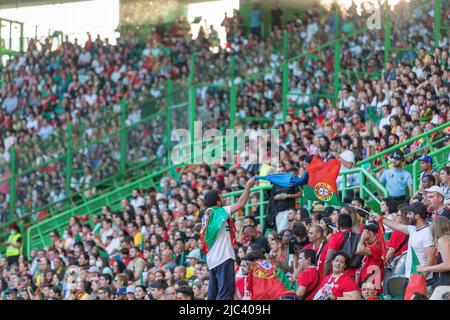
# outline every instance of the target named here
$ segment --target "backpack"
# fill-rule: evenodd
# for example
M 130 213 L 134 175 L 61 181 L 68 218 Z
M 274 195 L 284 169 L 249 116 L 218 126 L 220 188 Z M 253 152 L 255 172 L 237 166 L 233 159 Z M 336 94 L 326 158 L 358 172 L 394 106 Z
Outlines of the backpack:
M 347 254 L 349 256 L 350 260 L 350 264 L 347 268 L 356 268 L 360 267 L 364 256 L 356 254 L 357 247 L 360 239 L 360 235 L 356 233 L 352 232 L 347 232 L 349 233 L 345 233 L 345 236 L 343 244 L 341 250 Z

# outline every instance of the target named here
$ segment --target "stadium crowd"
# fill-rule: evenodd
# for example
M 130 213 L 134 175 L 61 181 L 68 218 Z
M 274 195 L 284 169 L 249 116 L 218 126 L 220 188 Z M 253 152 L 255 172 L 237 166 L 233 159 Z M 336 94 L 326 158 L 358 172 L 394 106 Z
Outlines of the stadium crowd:
M 287 290 L 275 298 L 326 299 L 365 299 L 382 298 L 390 272 L 385 271 L 385 261 L 403 266 L 402 274 L 409 278 L 415 255 L 419 261 L 418 271 L 425 273 L 429 285 L 441 299 L 450 299 L 443 286 L 450 286 L 450 209 L 446 209 L 450 196 L 450 169 L 437 167 L 424 148 L 425 140 L 421 139 L 389 155 L 393 167 L 378 173 L 379 181 L 386 186 L 390 196 L 381 203 L 381 216 L 371 212 L 357 192 L 348 192 L 344 201 L 352 205 L 340 208 L 326 207 L 316 202 L 310 211 L 295 202 L 302 195 L 297 189 L 274 186 L 265 196 L 270 201 L 266 212 L 259 212 L 259 206 L 252 207 L 250 217 L 238 210 L 235 217 L 238 244 L 235 248 L 235 299 L 258 299 L 255 287 L 248 286 L 252 268 L 262 260 L 279 268 L 288 279 Z M 123 199 L 119 211 L 104 206 L 101 214 L 71 218 L 67 229 L 61 234 L 56 230 L 51 233 L 52 247 L 33 249 L 29 260 L 20 252 L 21 238 L 18 228 L 11 226 L 7 256 L 0 259 L 0 299 L 9 300 L 118 300 L 205 299 L 211 287 L 207 259 L 200 236 L 205 208 L 205 197 L 214 189 L 222 193 L 241 190 L 260 167 L 243 163 L 199 166 L 180 176 L 180 182 L 164 177 L 159 189 L 134 190 L 129 199 Z M 417 48 L 417 52 L 402 56 L 383 67 L 382 41 L 365 34 L 343 49 L 341 63 L 348 69 L 380 71 L 380 80 L 346 80 L 337 106 L 324 97 L 314 101 L 301 93 L 331 93 L 333 57 L 332 48 L 323 50 L 315 59 L 304 58 L 290 64 L 289 116 L 281 122 L 281 69 L 246 84 L 239 89 L 238 110 L 240 116 L 259 116 L 278 119 L 281 149 L 278 171 L 303 176 L 312 155 L 326 161 L 336 157 L 342 161 L 341 170 L 354 168 L 357 162 L 448 121 L 450 116 L 449 91 L 450 60 L 448 38 L 443 39 L 442 46 L 430 54 L 430 20 L 424 8 L 419 22 L 406 17 L 395 22 L 394 39 L 399 28 L 410 31 L 403 45 Z M 144 45 L 140 44 L 135 33 L 124 33 L 115 47 L 106 40 L 89 40 L 84 46 L 66 41 L 55 54 L 49 48 L 50 44 L 30 44 L 27 54 L 16 59 L 4 69 L 5 84 L 1 89 L 0 125 L 2 129 L 1 164 L 7 163 L 11 145 L 29 142 L 35 146 L 24 165 L 46 160 L 62 151 L 62 143 L 52 142 L 63 136 L 55 134 L 69 121 L 80 124 L 80 144 L 119 128 L 120 98 L 137 99 L 141 94 L 156 98 L 164 93 L 162 87 L 167 78 L 187 80 L 190 49 L 199 53 L 199 82 L 227 83 L 227 50 L 214 56 L 209 49 L 214 33 L 191 40 L 185 23 L 175 23 L 168 32 L 157 28 Z M 269 66 L 276 67 L 282 56 L 276 45 L 282 38 L 282 32 L 276 26 L 267 40 L 261 38 L 256 17 L 249 36 L 244 31 L 237 11 L 231 20 L 224 20 L 228 33 L 228 45 L 238 60 L 237 77 L 242 79 Z M 301 35 L 290 45 L 298 50 L 313 49 L 333 35 L 334 23 L 315 8 L 306 12 L 306 18 L 291 21 L 286 28 Z M 65 196 L 63 170 L 55 166 L 43 184 L 34 177 L 23 181 L 25 200 L 32 207 Z M 96 175 L 111 175 L 116 171 L 98 172 L 94 168 L 101 163 L 117 161 L 113 153 L 120 148 L 108 140 L 105 144 L 79 154 L 74 160 L 84 171 L 80 180 L 74 179 L 72 187 L 78 191 Z M 218 128 L 226 123 L 228 96 L 224 90 L 199 88 L 197 94 L 199 113 L 206 126 Z M 137 131 L 135 137 L 137 158 L 158 153 L 158 137 L 153 137 L 151 124 L 146 133 Z M 421 171 L 419 191 L 413 195 L 411 175 L 401 167 L 420 157 Z M 430 136 L 432 141 L 443 140 L 436 148 L 450 145 L 450 130 Z M 46 141 L 55 147 L 49 155 L 35 142 Z M 130 123 L 140 121 L 139 103 L 129 117 Z M 98 121 L 108 121 L 108 132 L 99 132 Z M 347 178 L 347 186 L 358 186 L 357 175 Z M 249 196 L 250 203 L 259 203 L 259 192 Z M 261 235 L 261 223 L 274 232 Z M 357 241 L 348 241 L 350 231 L 358 235 Z M 217 69 L 207 73 L 209 60 Z M 8 192 L 2 190 L 0 196 L 4 200 Z M 350 29 L 359 25 L 342 24 Z M 374 54 L 366 59 L 368 50 Z M 414 156 L 404 156 L 418 150 Z M 386 239 L 386 253 L 382 248 Z

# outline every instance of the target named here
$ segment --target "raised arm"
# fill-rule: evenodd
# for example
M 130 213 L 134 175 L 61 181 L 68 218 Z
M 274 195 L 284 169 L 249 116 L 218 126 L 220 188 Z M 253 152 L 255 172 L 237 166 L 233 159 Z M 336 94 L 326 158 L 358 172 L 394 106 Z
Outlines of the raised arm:
M 230 210 L 230 215 L 231 215 L 240 210 L 244 207 L 247 201 L 250 194 L 250 189 L 255 185 L 256 181 L 254 178 L 251 178 L 247 183 L 244 191 L 241 195 L 237 202 L 231 205 Z
M 391 220 L 381 217 L 377 214 L 373 212 L 371 212 L 370 216 L 377 221 L 383 220 L 381 222 L 392 229 L 397 230 L 405 234 L 409 234 L 408 226 L 406 225 L 401 224 Z

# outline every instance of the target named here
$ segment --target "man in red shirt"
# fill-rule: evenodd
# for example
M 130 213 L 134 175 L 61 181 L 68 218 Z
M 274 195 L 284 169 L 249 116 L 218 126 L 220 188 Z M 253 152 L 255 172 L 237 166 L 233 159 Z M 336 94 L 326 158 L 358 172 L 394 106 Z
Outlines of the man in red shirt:
M 335 254 L 337 252 L 341 250 L 344 244 L 345 237 L 346 233 L 350 233 L 352 226 L 352 220 L 350 215 L 343 213 L 339 215 L 337 223 L 338 232 L 333 234 L 330 238 L 328 243 L 328 247 L 324 269 L 324 276 L 328 275 L 331 271 L 331 266 L 332 258 Z M 360 268 L 346 268 L 346 274 L 351 277 L 355 277 L 356 271 Z
M 317 269 L 317 267 L 315 264 L 316 256 L 316 252 L 312 249 L 304 249 L 299 253 L 298 266 L 300 273 L 297 280 L 298 284 L 298 288 L 296 292 L 299 299 L 306 300 L 312 300 L 319 288 L 321 280 L 321 275 Z
M 378 225 L 374 223 L 370 223 L 365 226 L 359 241 L 356 253 L 364 256 L 360 270 L 358 272 L 357 281 L 356 281 L 359 286 L 366 282 L 370 282 L 374 284 L 378 294 L 382 293 L 381 281 L 384 275 L 384 264 L 382 246 L 383 244 L 378 242 L 376 236 L 378 229 Z
M 317 270 L 319 271 L 320 275 L 323 275 L 326 259 L 328 249 L 328 245 L 324 237 L 322 228 L 318 225 L 314 225 L 309 228 L 308 235 L 309 241 L 312 242 L 304 247 L 306 249 L 313 249 L 316 254 L 316 260 L 315 258 Z

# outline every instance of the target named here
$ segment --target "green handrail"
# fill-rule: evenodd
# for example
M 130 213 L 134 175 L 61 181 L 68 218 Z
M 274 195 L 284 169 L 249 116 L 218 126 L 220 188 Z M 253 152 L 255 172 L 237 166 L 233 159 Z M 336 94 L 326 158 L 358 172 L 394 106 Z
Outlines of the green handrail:
M 380 152 L 376 154 L 358 162 L 356 166 L 361 166 L 365 165 L 370 164 L 375 160 L 380 159 L 384 159 L 384 156 L 389 154 L 400 149 L 401 148 L 411 144 L 418 140 L 422 139 L 422 138 L 426 139 L 428 137 L 432 134 L 437 133 L 443 131 L 450 126 L 450 122 L 447 122 L 439 126 L 423 133 L 415 137 L 410 138 L 401 143 L 398 144 Z M 427 143 L 427 147 L 432 147 L 431 144 L 429 146 Z M 387 168 L 387 164 L 384 164 L 385 168 Z
M 46 244 L 44 239 L 45 231 L 49 231 L 57 228 L 61 228 L 62 225 L 66 225 L 70 217 L 74 216 L 81 213 L 85 215 L 90 216 L 99 209 L 106 204 L 111 205 L 121 201 L 122 197 L 128 196 L 131 190 L 137 188 L 147 188 L 156 184 L 160 181 L 155 182 L 155 178 L 163 176 L 168 172 L 169 168 L 167 167 L 148 176 L 142 178 L 99 197 L 91 200 L 75 208 L 73 208 L 58 215 L 36 224 L 30 227 L 26 232 L 26 241 L 27 245 L 26 248 L 27 256 L 30 257 L 30 253 L 32 246 L 32 242 L 36 240 L 36 237 L 39 237 L 42 246 Z

